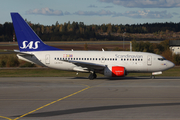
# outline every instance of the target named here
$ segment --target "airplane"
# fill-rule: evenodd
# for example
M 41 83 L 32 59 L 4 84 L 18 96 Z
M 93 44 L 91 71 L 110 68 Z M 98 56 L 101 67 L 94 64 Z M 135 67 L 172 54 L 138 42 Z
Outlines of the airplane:
M 118 51 L 78 51 L 70 50 L 68 51 L 46 45 L 36 34 L 31 28 L 24 20 L 19 13 L 13 12 L 11 15 L 19 48 L 19 50 L 13 50 L 17 53 L 17 57 L 22 60 L 35 64 L 55 69 L 71 71 L 82 72 L 86 72 L 91 74 L 87 77 L 91 80 L 97 78 L 96 72 L 109 77 L 123 77 L 129 73 L 152 73 L 151 77 L 154 78 L 155 75 L 162 74 L 161 72 L 174 67 L 174 63 L 165 59 L 165 58 L 159 55 L 151 53 L 146 52 Z

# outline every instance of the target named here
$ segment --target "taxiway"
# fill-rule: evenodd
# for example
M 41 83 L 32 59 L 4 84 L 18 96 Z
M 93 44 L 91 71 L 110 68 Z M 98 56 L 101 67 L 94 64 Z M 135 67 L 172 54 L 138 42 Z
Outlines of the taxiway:
M 90 80 L 83 78 L 59 77 L 17 77 L 13 78 L 0 78 L 0 120 L 59 120 L 79 119 L 84 120 L 92 119 L 94 120 L 99 119 L 103 120 L 104 119 L 108 120 L 117 119 L 129 119 L 127 120 L 136 119 L 154 119 L 180 119 L 180 113 L 179 115 L 180 107 L 180 78 L 170 78 L 166 77 L 162 78 L 150 79 L 145 77 L 127 78 L 115 78 L 111 79 L 105 78 L 99 78 L 94 80 Z

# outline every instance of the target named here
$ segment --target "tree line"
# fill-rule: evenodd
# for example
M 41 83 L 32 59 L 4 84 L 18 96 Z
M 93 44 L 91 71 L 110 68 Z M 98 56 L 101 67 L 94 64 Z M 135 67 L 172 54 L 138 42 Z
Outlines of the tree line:
M 165 40 L 159 43 L 142 42 L 132 41 L 132 45 L 133 51 L 135 51 L 148 52 L 157 54 L 161 55 L 166 58 L 166 59 L 171 61 L 176 65 L 180 65 L 180 54 L 173 54 L 171 50 L 169 48 L 169 40 Z
M 57 22 L 51 26 L 38 24 L 34 24 L 29 21 L 26 20 L 27 22 L 40 38 L 44 41 L 87 41 L 106 40 L 122 40 L 124 36 L 123 37 L 123 33 L 143 33 L 141 34 L 150 33 L 156 33 L 156 34 L 164 32 L 164 33 L 173 32 L 180 32 L 180 23 L 175 23 L 171 22 L 167 23 L 151 23 L 137 24 L 133 24 L 129 25 L 129 24 L 124 25 L 120 24 L 114 24 L 108 23 L 110 24 L 92 25 L 86 25 L 82 22 L 71 22 L 73 23 L 68 22 L 63 24 L 60 24 Z M 13 36 L 14 32 L 13 24 L 7 22 L 3 24 L 0 24 L 0 42 L 5 41 L 12 41 Z M 127 40 L 132 40 L 135 38 L 130 37 L 125 39 Z

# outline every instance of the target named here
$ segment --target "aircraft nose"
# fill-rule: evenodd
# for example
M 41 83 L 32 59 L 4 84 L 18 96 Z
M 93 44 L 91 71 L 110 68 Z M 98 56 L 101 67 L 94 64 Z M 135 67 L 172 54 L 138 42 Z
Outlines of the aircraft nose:
M 172 68 L 176 65 L 172 62 L 168 61 L 168 67 L 170 68 Z

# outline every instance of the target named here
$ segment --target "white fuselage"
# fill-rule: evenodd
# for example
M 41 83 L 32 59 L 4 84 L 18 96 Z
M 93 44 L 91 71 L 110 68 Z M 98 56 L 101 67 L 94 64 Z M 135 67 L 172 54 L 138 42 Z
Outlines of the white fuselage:
M 36 52 L 26 52 L 29 54 L 33 53 L 31 54 L 35 55 L 33 57 L 25 56 L 20 56 L 18 55 L 19 58 L 27 61 L 51 68 L 63 70 L 77 71 L 86 72 L 90 72 L 86 70 L 81 66 L 78 70 L 78 66 L 68 61 L 73 61 L 89 63 L 108 66 L 123 66 L 126 70 L 128 73 L 133 72 L 154 72 L 163 71 L 171 68 L 175 65 L 173 63 L 163 58 L 162 56 L 151 53 L 143 52 L 138 52 L 118 51 L 38 51 Z

